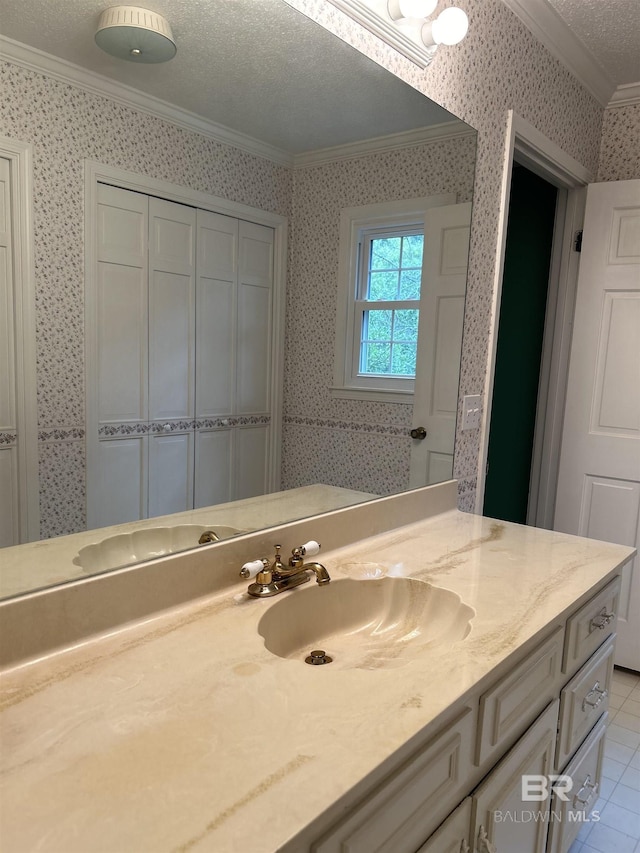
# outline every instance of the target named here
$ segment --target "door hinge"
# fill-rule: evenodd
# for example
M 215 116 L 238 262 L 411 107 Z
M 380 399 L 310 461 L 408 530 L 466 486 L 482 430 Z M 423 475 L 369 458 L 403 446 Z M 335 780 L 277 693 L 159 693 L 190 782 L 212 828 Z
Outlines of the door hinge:
M 584 231 L 580 230 L 576 232 L 574 242 L 574 250 L 579 253 L 580 253 L 582 249 L 583 232 Z

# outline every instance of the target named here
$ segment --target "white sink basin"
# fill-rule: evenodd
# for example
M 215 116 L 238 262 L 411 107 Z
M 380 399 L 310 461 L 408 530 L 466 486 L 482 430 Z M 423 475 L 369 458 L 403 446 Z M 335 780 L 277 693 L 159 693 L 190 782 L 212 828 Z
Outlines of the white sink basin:
M 198 541 L 203 532 L 213 530 L 221 540 L 246 531 L 229 526 L 184 524 L 180 525 L 150 528 L 135 531 L 130 533 L 118 534 L 82 548 L 74 560 L 75 564 L 81 566 L 85 571 L 96 572 L 130 565 L 199 546 Z
M 429 648 L 446 645 L 462 640 L 469 634 L 475 611 L 463 602 L 455 592 L 410 578 L 385 577 L 372 580 L 339 579 L 323 586 L 312 585 L 283 594 L 283 599 L 273 604 L 260 620 L 258 630 L 270 652 L 282 658 L 303 660 L 314 650 L 320 649 L 333 659 L 334 665 L 370 669 L 400 665 L 427 652 Z

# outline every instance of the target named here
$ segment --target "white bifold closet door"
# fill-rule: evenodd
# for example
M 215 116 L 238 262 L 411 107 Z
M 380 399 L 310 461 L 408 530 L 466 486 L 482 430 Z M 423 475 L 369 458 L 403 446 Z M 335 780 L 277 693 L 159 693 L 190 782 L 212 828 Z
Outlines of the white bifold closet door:
M 97 289 L 95 331 L 99 387 L 88 392 L 97 396 L 97 452 L 88 454 L 88 512 L 90 528 L 161 515 L 264 493 L 267 489 L 271 386 L 270 367 L 273 263 L 273 230 L 230 217 L 100 184 L 97 215 Z
M 196 212 L 193 208 L 150 197 L 149 202 L 149 418 L 152 428 L 149 434 L 149 480 L 148 513 L 150 517 L 181 511 L 193 507 L 194 432 L 193 421 L 195 410 L 195 344 Z
M 267 491 L 270 399 L 273 262 L 273 229 L 206 211 L 198 210 L 198 229 L 196 369 L 196 423 L 195 507 L 199 507 L 261 494 Z

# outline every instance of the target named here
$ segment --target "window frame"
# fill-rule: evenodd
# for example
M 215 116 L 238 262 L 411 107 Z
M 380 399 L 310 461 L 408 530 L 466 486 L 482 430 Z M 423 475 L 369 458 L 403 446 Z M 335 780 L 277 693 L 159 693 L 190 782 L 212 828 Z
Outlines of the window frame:
M 338 286 L 334 375 L 331 393 L 334 398 L 392 402 L 412 403 L 415 384 L 414 378 L 391 376 L 368 376 L 359 374 L 362 315 L 362 294 L 364 267 L 361 258 L 363 236 L 379 231 L 419 228 L 424 232 L 424 215 L 427 208 L 456 203 L 455 193 L 446 193 L 423 198 L 380 203 L 341 210 L 340 227 Z M 415 307 L 416 300 L 402 300 L 402 302 L 388 301 L 388 307 Z

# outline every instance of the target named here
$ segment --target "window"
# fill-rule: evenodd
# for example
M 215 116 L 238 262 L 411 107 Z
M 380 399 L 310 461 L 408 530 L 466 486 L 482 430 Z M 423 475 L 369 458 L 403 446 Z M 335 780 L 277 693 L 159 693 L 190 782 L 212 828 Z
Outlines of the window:
M 414 389 L 422 276 L 424 233 L 424 213 L 426 208 L 450 202 L 451 196 L 442 196 L 381 204 L 343 210 L 341 220 L 339 290 L 334 383 L 331 394 L 340 397 L 402 402 L 409 402 Z
M 354 312 L 359 334 L 355 336 L 358 346 L 358 375 L 363 377 L 390 376 L 412 380 L 415 376 L 420 290 L 421 286 L 424 233 L 422 227 L 363 230 L 361 234 L 358 285 Z

